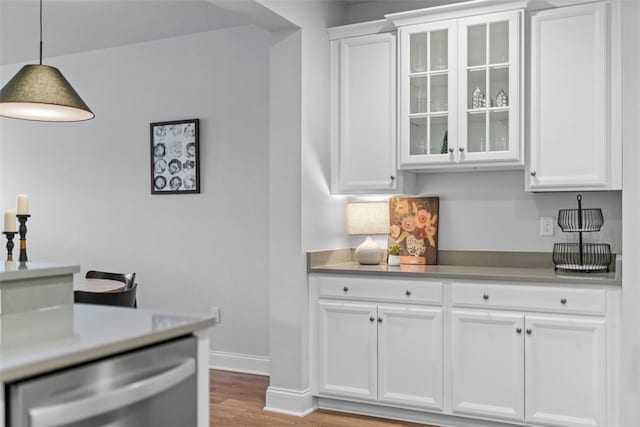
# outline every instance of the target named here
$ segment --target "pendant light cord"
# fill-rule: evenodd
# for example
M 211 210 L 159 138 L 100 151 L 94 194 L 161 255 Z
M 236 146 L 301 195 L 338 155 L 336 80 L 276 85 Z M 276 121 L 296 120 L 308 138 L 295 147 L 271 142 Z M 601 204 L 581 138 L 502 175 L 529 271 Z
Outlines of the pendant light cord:
M 39 64 L 42 65 L 43 49 L 43 40 L 42 42 L 43 36 L 42 37 L 43 30 L 43 21 L 42 4 L 42 0 L 40 0 L 40 29 L 39 58 Z

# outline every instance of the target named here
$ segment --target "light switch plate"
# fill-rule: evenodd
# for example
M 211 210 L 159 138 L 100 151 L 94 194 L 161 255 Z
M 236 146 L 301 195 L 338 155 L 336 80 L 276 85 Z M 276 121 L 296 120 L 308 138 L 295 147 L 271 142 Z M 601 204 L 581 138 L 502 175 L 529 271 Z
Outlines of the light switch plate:
M 554 218 L 552 217 L 540 217 L 540 236 L 553 236 L 554 234 Z

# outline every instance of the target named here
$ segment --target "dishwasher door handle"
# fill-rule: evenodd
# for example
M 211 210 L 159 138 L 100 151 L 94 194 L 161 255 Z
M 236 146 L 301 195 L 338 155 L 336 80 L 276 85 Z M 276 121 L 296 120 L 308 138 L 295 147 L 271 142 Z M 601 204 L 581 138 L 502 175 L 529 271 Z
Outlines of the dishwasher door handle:
M 196 364 L 194 358 L 188 358 L 183 362 L 161 373 L 145 379 L 128 384 L 123 387 L 78 400 L 47 406 L 33 408 L 28 410 L 32 427 L 54 427 L 72 423 L 113 411 L 126 406 L 146 399 L 169 389 L 183 381 L 196 372 Z

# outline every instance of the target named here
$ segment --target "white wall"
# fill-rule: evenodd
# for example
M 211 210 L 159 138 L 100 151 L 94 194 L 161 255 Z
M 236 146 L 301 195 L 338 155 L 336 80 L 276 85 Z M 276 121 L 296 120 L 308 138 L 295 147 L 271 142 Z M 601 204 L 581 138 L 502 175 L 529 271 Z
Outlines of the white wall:
M 558 209 L 577 208 L 576 193 L 528 193 L 524 191 L 524 171 L 503 171 L 498 172 L 480 172 L 423 174 L 418 176 L 418 195 L 440 196 L 439 249 L 453 250 L 531 251 L 552 252 L 554 242 L 577 241 L 576 233 L 562 233 L 556 223 L 553 237 L 543 237 L 539 235 L 539 216 L 552 217 L 557 223 Z M 620 253 L 622 246 L 622 219 L 621 192 L 583 192 L 583 208 L 602 208 L 605 222 L 601 232 L 584 234 L 585 242 L 596 242 L 611 243 L 613 252 Z
M 139 307 L 207 313 L 214 304 L 222 309 L 222 323 L 214 328 L 211 338 L 212 349 L 254 355 L 269 355 L 268 292 L 269 78 L 269 34 L 254 27 L 241 27 L 49 59 L 45 62 L 59 67 L 94 111 L 97 118 L 86 123 L 52 124 L 0 119 L 0 179 L 2 183 L 0 209 L 15 209 L 15 193 L 27 193 L 31 198 L 28 242 L 30 259 L 80 263 L 83 270 L 137 271 Z M 201 191 L 200 195 L 151 195 L 149 179 L 149 122 L 189 118 L 200 118 Z M 17 70 L 17 66 L 5 66 L 1 75 L 6 78 Z

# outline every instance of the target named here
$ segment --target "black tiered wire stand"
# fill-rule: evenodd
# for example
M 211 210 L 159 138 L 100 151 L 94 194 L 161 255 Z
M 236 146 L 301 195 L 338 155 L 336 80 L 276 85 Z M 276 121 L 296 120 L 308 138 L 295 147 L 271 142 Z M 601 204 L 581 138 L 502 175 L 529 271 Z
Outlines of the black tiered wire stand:
M 601 209 L 582 209 L 582 195 L 577 195 L 578 209 L 560 209 L 558 216 L 558 224 L 563 232 L 577 232 L 579 236 L 579 243 L 555 243 L 552 256 L 556 271 L 561 270 L 581 272 L 609 272 L 609 268 L 612 258 L 610 245 L 603 243 L 583 243 L 583 232 L 599 232 L 604 222 L 603 214 Z

